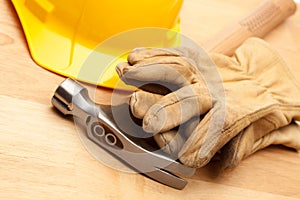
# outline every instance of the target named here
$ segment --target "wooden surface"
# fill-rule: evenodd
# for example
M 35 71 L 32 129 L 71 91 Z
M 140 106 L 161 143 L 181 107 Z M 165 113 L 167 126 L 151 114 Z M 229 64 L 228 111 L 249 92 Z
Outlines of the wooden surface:
M 85 150 L 78 137 L 72 120 L 64 119 L 53 110 L 50 101 L 54 91 L 63 78 L 39 67 L 31 59 L 21 27 L 10 1 L 6 0 L 0 0 L 0 64 L 1 68 L 0 99 L 0 125 L 1 129 L 0 140 L 0 199 L 159 199 L 285 199 L 300 199 L 300 158 L 297 152 L 281 147 L 271 147 L 257 153 L 244 161 L 235 169 L 218 175 L 213 165 L 198 170 L 194 176 L 188 179 L 189 183 L 185 189 L 180 191 L 162 185 L 140 175 L 120 172 L 98 162 Z M 201 43 L 248 12 L 258 4 L 258 0 L 247 1 L 233 0 L 222 1 L 218 0 L 185 0 L 181 15 L 183 33 Z M 265 38 L 269 42 L 284 56 L 296 76 L 300 78 L 300 8 L 295 15 L 291 17 Z M 97 101 L 107 103 L 110 97 L 110 90 L 100 89 L 102 96 Z

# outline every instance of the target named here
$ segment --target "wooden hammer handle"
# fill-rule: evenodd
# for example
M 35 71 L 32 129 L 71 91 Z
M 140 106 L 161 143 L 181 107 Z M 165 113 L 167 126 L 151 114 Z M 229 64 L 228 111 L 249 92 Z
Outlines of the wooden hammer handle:
M 245 17 L 225 29 L 221 31 L 215 36 L 206 42 L 203 46 L 207 51 L 211 52 L 215 52 L 225 54 L 231 56 L 237 47 L 241 45 L 242 42 L 248 38 L 253 36 L 260 37 L 264 36 L 296 11 L 296 5 L 293 0 L 265 0 L 257 7 Z

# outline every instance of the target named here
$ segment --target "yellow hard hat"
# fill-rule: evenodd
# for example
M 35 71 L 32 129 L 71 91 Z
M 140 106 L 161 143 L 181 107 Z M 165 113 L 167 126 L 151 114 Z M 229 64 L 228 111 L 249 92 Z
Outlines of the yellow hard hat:
M 183 0 L 103 0 L 11 0 L 17 12 L 23 27 L 32 57 L 37 64 L 57 73 L 91 83 L 95 83 L 95 80 L 85 77 L 77 77 L 81 67 L 90 53 L 102 42 L 114 35 L 127 30 L 146 27 L 156 27 L 179 30 L 179 18 L 178 16 Z M 107 87 L 113 88 L 118 80 L 118 77 L 114 69 L 116 67 L 112 65 L 96 84 Z

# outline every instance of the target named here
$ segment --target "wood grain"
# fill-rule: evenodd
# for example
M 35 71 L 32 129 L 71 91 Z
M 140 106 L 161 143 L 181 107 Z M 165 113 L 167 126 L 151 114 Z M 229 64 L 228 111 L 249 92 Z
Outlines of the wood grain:
M 195 175 L 188 179 L 189 183 L 184 190 L 179 191 L 157 183 L 138 174 L 120 172 L 96 161 L 84 148 L 78 137 L 72 120 L 63 118 L 54 111 L 50 104 L 50 100 L 56 87 L 64 78 L 41 68 L 34 63 L 30 57 L 20 24 L 10 1 L 0 0 L 0 64 L 1 68 L 0 97 L 0 126 L 1 130 L 0 139 L 0 199 L 159 199 L 271 199 L 300 199 L 300 157 L 297 152 L 281 147 L 271 147 L 259 152 L 242 162 L 236 169 L 219 174 L 215 163 L 197 171 Z M 184 33 L 200 43 L 206 40 L 212 35 L 233 22 L 255 7 L 260 0 L 247 1 L 229 0 L 225 1 L 217 0 L 206 1 L 202 0 L 185 0 L 182 12 L 182 28 Z M 295 15 L 291 17 L 265 38 L 269 42 L 286 58 L 295 76 L 300 77 L 300 11 L 298 10 Z M 101 103 L 110 103 L 111 90 L 98 88 L 96 100 Z

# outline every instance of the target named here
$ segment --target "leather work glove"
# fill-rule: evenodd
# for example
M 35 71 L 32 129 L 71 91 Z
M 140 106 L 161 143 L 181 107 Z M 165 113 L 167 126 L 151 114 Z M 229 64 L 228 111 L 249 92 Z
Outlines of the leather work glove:
M 293 148 L 300 151 L 300 125 L 296 123 L 291 123 L 291 124 L 273 131 L 258 139 L 253 132 L 251 125 L 235 137 L 222 148 L 221 155 L 221 168 L 223 169 L 236 167 L 242 159 L 247 157 L 259 150 L 260 150 L 271 145 L 283 145 L 287 147 Z
M 237 50 L 233 57 L 229 57 L 219 54 L 211 54 L 211 60 L 201 52 L 182 47 L 165 49 L 137 49 L 128 56 L 128 63 L 120 63 L 117 67 L 117 71 L 121 79 L 126 83 L 141 87 L 142 83 L 147 86 L 154 82 L 154 87 L 144 87 L 149 91 L 138 90 L 131 97 L 130 104 L 133 115 L 139 118 L 143 118 L 143 127 L 145 131 L 154 134 L 157 143 L 172 154 L 176 154 L 182 163 L 191 167 L 201 167 L 208 163 L 211 159 L 227 142 L 231 141 L 225 149 L 224 160 L 230 162 L 227 166 L 237 163 L 244 157 L 264 146 L 274 143 L 288 142 L 292 148 L 299 149 L 299 131 L 292 131 L 285 135 L 273 131 L 286 125 L 288 129 L 297 127 L 287 125 L 300 118 L 300 86 L 290 72 L 282 58 L 263 41 L 256 38 L 246 40 Z M 175 85 L 176 90 L 164 96 L 155 93 L 160 89 L 155 83 L 162 84 L 168 83 L 166 87 Z M 218 73 L 220 78 L 213 72 L 215 69 Z M 230 147 L 236 147 L 241 149 L 236 150 Z M 266 139 L 269 135 L 271 139 Z

